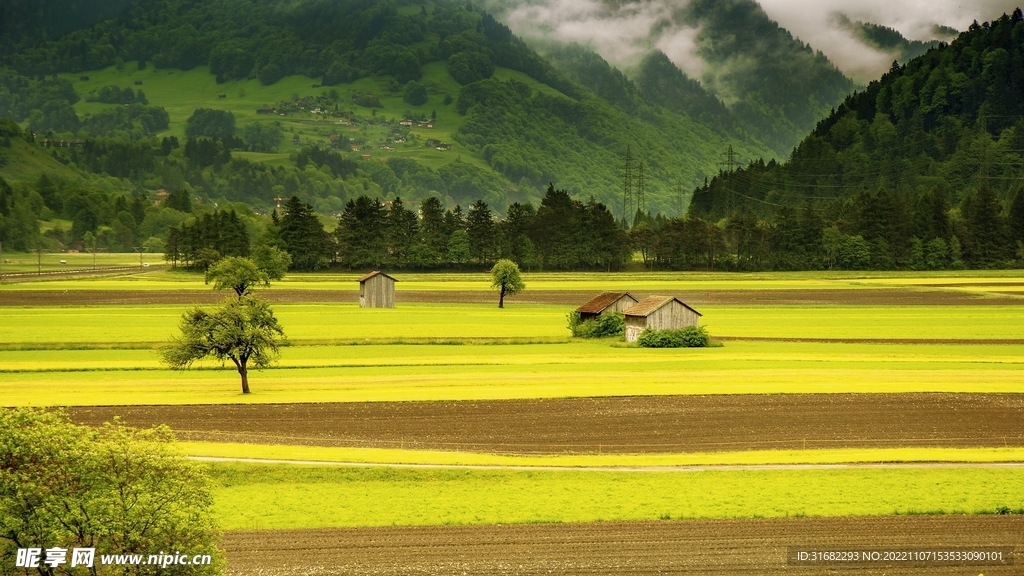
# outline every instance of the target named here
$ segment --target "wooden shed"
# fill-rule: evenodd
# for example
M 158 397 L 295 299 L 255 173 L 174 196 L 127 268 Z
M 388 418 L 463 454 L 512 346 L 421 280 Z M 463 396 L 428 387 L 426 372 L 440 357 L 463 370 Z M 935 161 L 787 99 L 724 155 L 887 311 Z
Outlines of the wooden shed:
M 373 271 L 359 279 L 359 300 L 361 308 L 393 308 L 395 304 L 395 287 L 396 279 L 380 271 Z
M 639 300 L 627 292 L 605 292 L 576 309 L 581 322 L 594 319 L 607 312 L 618 312 L 623 313 L 629 308 L 637 304 Z
M 664 296 L 650 296 L 625 311 L 625 338 L 627 342 L 636 342 L 643 329 L 662 330 L 669 329 L 679 330 L 689 326 L 698 326 L 701 314 L 677 298 Z

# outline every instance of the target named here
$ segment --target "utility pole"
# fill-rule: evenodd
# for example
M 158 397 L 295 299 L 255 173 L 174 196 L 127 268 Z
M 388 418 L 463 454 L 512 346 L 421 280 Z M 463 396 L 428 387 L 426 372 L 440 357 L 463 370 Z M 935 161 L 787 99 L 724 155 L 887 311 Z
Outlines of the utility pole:
M 133 250 L 137 252 L 139 254 L 140 268 L 141 270 L 143 267 L 143 252 L 145 251 L 145 247 L 133 247 Z
M 2 283 L 3 279 L 3 266 L 4 262 L 3 257 L 3 243 L 1 239 L 0 242 L 0 283 Z
M 37 243 L 37 274 L 41 276 L 41 245 Z

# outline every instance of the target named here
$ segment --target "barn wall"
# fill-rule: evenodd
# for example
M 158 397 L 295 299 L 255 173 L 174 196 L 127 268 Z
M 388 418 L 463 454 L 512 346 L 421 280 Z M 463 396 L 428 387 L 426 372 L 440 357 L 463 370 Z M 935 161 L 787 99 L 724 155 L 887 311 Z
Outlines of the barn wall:
M 368 308 L 394 308 L 394 282 L 383 275 L 377 275 L 361 283 L 360 296 L 360 306 Z
M 645 318 L 641 317 L 627 316 L 625 322 L 625 342 L 636 342 L 638 339 L 640 334 L 646 326 Z
M 678 330 L 686 327 L 699 325 L 699 316 L 695 313 L 677 302 L 671 301 L 670 303 L 655 311 L 648 316 L 647 321 L 647 326 L 652 329 L 657 330 L 663 330 L 667 329 Z
M 637 303 L 637 301 L 627 296 L 623 296 L 611 305 L 606 311 L 624 313 L 627 309 L 631 307 Z

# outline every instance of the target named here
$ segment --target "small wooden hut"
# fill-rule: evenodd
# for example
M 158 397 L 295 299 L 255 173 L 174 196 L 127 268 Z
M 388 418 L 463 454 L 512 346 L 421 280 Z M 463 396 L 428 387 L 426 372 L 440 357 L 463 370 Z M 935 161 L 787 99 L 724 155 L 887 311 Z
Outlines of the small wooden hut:
M 627 292 L 605 292 L 576 309 L 581 322 L 594 319 L 607 312 L 618 312 L 623 313 L 629 308 L 637 304 L 639 300 Z
M 395 304 L 395 287 L 396 279 L 380 271 L 373 271 L 359 279 L 359 300 L 361 308 L 393 308 Z
M 664 296 L 650 296 L 625 311 L 625 338 L 627 342 L 636 342 L 643 329 L 662 330 L 669 329 L 679 330 L 689 326 L 698 326 L 701 314 L 677 298 Z

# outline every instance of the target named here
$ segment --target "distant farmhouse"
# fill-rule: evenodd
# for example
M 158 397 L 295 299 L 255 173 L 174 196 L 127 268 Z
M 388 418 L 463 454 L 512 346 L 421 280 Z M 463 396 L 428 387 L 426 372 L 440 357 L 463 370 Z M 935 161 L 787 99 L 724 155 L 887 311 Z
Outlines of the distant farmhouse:
M 624 311 L 625 319 L 625 342 L 636 342 L 643 329 L 662 330 L 680 330 L 689 326 L 698 326 L 701 314 L 677 298 L 664 296 L 650 296 Z
M 380 271 L 373 271 L 359 279 L 359 302 L 361 308 L 394 308 L 395 302 L 395 287 L 396 279 Z
M 580 322 L 595 319 L 602 314 L 618 312 L 623 313 L 629 308 L 637 304 L 639 300 L 627 292 L 605 292 L 576 309 Z

